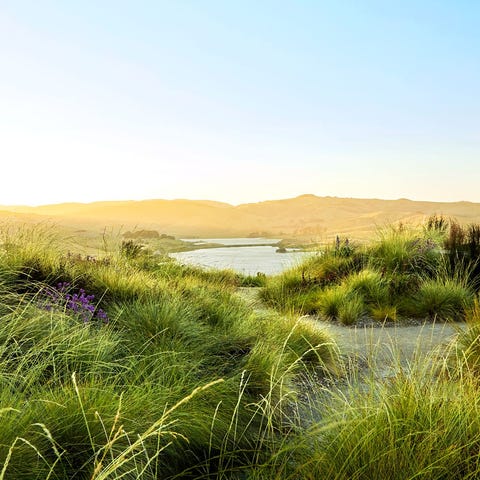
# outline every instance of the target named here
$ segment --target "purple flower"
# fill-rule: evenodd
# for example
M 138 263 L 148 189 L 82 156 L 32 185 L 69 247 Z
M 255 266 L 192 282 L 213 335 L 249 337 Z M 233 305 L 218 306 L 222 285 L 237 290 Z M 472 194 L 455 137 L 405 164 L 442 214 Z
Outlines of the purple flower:
M 99 320 L 104 323 L 108 323 L 108 316 L 104 310 L 98 309 L 94 303 L 95 295 L 87 295 L 84 289 L 79 289 L 78 293 L 67 293 L 71 285 L 67 282 L 62 282 L 57 284 L 56 289 L 46 287 L 40 291 L 40 296 L 43 301 L 40 301 L 40 306 L 48 311 L 55 309 L 69 311 L 79 317 L 85 324 L 94 319 Z

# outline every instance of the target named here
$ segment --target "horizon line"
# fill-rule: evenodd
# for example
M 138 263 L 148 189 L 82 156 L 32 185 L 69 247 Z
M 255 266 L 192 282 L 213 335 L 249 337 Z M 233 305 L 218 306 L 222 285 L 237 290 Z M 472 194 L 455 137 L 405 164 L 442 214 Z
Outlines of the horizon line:
M 221 200 L 205 198 L 153 198 L 131 199 L 108 199 L 88 201 L 61 201 L 53 203 L 38 204 L 34 205 L 30 204 L 0 204 L 0 209 L 7 208 L 33 208 L 31 209 L 68 205 L 76 205 L 83 206 L 92 205 L 100 203 L 136 203 L 157 201 L 178 202 L 182 201 L 191 202 L 210 202 L 228 205 L 234 207 L 253 204 L 280 201 L 294 200 L 303 197 L 313 197 L 321 199 L 361 200 L 370 201 L 374 200 L 391 202 L 398 201 L 405 201 L 421 203 L 446 203 L 450 204 L 459 203 L 469 203 L 471 204 L 480 203 L 469 200 L 443 200 L 413 199 L 405 197 L 393 198 L 365 197 L 356 197 L 352 196 L 345 197 L 333 195 L 318 195 L 310 193 L 305 193 L 290 197 L 273 198 L 263 200 L 240 202 L 242 203 L 232 203 Z

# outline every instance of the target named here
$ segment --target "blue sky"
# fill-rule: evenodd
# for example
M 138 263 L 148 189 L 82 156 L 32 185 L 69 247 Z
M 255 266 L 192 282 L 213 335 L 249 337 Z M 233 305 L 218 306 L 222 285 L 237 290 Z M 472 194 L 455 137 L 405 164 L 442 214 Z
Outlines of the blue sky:
M 4 174 L 0 204 L 36 204 L 113 199 L 169 198 L 207 198 L 236 203 L 294 196 L 305 193 L 350 197 L 480 201 L 480 35 L 478 27 L 480 3 L 475 1 L 241 1 L 43 1 L 1 0 L 0 5 L 0 152 Z

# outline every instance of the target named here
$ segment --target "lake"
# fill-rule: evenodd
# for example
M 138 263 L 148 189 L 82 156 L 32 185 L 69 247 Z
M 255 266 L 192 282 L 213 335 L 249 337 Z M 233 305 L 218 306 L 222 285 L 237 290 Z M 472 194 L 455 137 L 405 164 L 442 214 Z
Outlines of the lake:
M 213 243 L 223 245 L 225 247 L 207 248 L 169 254 L 180 262 L 209 268 L 226 269 L 232 269 L 240 273 L 248 275 L 255 275 L 259 272 L 269 275 L 277 274 L 301 261 L 308 254 L 300 251 L 290 251 L 286 253 L 276 253 L 278 239 L 256 238 L 210 238 L 208 239 L 183 239 L 181 240 L 192 242 L 196 245 L 203 243 Z

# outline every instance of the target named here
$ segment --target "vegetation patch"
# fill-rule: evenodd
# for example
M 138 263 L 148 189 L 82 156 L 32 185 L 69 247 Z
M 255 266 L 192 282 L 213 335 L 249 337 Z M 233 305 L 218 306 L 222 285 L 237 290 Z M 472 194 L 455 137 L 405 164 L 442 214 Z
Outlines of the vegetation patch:
M 267 451 L 261 444 L 275 440 L 285 426 L 286 412 L 298 393 L 296 379 L 305 364 L 317 365 L 324 375 L 336 369 L 337 353 L 331 335 L 311 323 L 255 315 L 234 293 L 245 279 L 230 271 L 206 271 L 178 264 L 124 241 L 117 250 L 90 258 L 70 251 L 64 241 L 31 228 L 13 233 L 4 231 L 0 261 L 0 414 L 3 422 L 0 437 L 0 478 L 23 479 L 64 479 L 79 478 L 100 479 L 216 478 L 231 472 L 240 472 L 266 459 Z
M 352 325 L 366 317 L 379 322 L 416 318 L 420 319 L 463 320 L 467 309 L 471 307 L 473 294 L 479 287 L 480 248 L 478 242 L 480 227 L 473 225 L 461 228 L 457 222 L 434 216 L 430 218 L 422 228 L 391 227 L 381 231 L 373 242 L 363 245 L 337 239 L 335 243 L 307 259 L 301 264 L 267 280 L 261 296 L 272 307 L 284 312 L 296 311 L 300 314 L 316 314 L 326 319 Z

